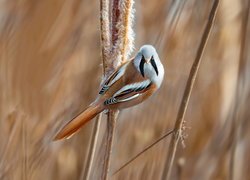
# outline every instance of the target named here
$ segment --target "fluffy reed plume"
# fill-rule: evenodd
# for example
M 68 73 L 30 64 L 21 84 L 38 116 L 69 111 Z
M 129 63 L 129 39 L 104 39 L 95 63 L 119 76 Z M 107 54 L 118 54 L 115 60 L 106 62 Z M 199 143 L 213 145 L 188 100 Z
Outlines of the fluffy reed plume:
M 134 17 L 134 11 L 133 7 L 134 1 L 132 0 L 114 0 L 113 9 L 112 33 L 113 33 L 112 38 L 113 45 L 112 50 L 112 58 L 110 59 L 117 59 L 114 61 L 114 67 L 116 67 L 123 63 L 127 61 L 133 49 L 134 41 L 134 33 L 132 27 L 132 25 Z M 118 7 L 116 7 L 116 2 L 118 5 Z M 116 23 L 115 19 L 118 18 Z M 118 12 L 117 10 L 116 8 L 118 8 Z M 114 16 L 119 16 L 117 17 Z M 120 37 L 125 37 L 123 38 Z
M 169 142 L 170 138 L 165 138 L 153 146 L 149 145 L 174 127 L 174 122 L 176 118 L 192 63 L 195 58 L 207 19 L 214 1 L 189 0 L 161 1 L 144 0 L 135 2 L 136 18 L 133 18 L 133 8 L 130 15 L 134 24 L 136 48 L 146 43 L 154 44 L 167 72 L 162 86 L 155 95 L 143 103 L 120 113 L 115 125 L 113 136 L 112 155 L 107 149 L 107 129 L 106 114 L 97 121 L 90 122 L 75 136 L 69 140 L 52 143 L 51 138 L 59 127 L 84 109 L 97 95 L 101 77 L 106 78 L 115 68 L 118 62 L 114 62 L 112 52 L 119 55 L 119 51 L 114 51 L 118 30 L 112 22 L 117 22 L 120 16 L 112 13 L 114 7 L 119 7 L 119 2 L 123 2 L 123 6 L 129 6 L 125 1 L 111 0 L 101 1 L 107 10 L 100 12 L 100 1 L 86 0 L 76 0 L 72 1 L 52 0 L 35 1 L 1 0 L 0 6 L 0 179 L 21 180 L 38 180 L 43 179 L 54 180 L 85 179 L 85 171 L 89 173 L 86 179 L 101 179 L 102 174 L 108 175 L 108 179 L 117 180 L 129 179 L 138 180 L 161 179 L 165 161 L 170 147 Z M 250 0 L 220 0 L 219 8 L 194 86 L 185 117 L 188 126 L 193 128 L 185 133 L 189 135 L 185 142 L 186 148 L 178 146 L 173 167 L 171 171 L 171 179 L 200 179 L 205 180 L 216 179 L 225 180 L 229 179 L 244 180 L 250 177 L 249 165 L 250 159 L 249 153 L 250 117 L 249 105 L 250 99 L 250 53 L 246 50 L 250 49 L 249 22 L 243 21 L 247 15 L 246 9 Z M 109 176 L 144 148 L 148 149 L 112 177 Z M 100 13 L 110 21 L 102 26 L 104 30 L 100 30 Z M 110 163 L 108 174 L 104 170 L 104 153 Z M 100 51 L 107 59 L 102 63 L 107 71 L 104 76 L 101 64 L 105 57 L 100 58 Z M 239 58 L 243 50 L 242 41 L 245 37 L 244 58 Z M 108 35 L 100 42 L 100 32 Z M 122 52 L 131 49 L 118 47 Z M 94 150 L 90 156 L 87 149 Z M 239 96 L 235 101 L 235 90 Z M 107 47 L 103 53 L 102 45 Z M 120 53 L 120 61 L 124 61 Z M 244 59 L 244 65 L 239 66 Z M 117 33 L 112 33 L 114 29 Z
M 110 11 L 110 17 L 112 20 L 111 28 L 110 32 L 111 32 L 110 36 L 112 37 L 110 49 L 111 49 L 110 59 L 112 64 L 108 65 L 109 69 L 115 69 L 128 58 L 128 56 L 132 49 L 133 45 L 133 39 L 132 22 L 133 14 L 132 16 L 133 9 L 132 11 L 133 5 L 133 0 L 112 0 L 112 11 Z M 108 131 L 107 140 L 107 146 L 105 155 L 104 160 L 104 167 L 102 177 L 102 179 L 107 179 L 108 177 L 110 163 L 112 148 L 113 143 L 118 111 L 109 111 L 107 118 L 108 122 L 108 126 L 107 131 Z M 100 19 L 105 20 L 104 17 Z
M 109 15 L 109 0 L 100 0 L 100 24 L 101 48 L 102 54 L 104 77 L 106 74 L 106 69 L 107 71 L 112 63 L 112 62 L 110 58 L 111 48 L 111 35 Z
M 131 52 L 133 48 L 133 44 L 134 38 L 132 27 L 133 11 L 133 0 L 116 0 L 110 1 L 113 9 L 109 10 L 109 0 L 100 0 L 100 11 L 101 47 L 103 63 L 104 80 L 119 66 L 126 61 Z M 107 115 L 108 126 L 107 127 L 107 131 L 106 148 L 104 158 L 103 172 L 102 173 L 101 179 L 107 179 L 109 170 L 112 148 L 113 141 L 115 133 L 116 120 L 118 115 L 118 111 L 110 111 Z M 91 140 L 90 149 L 85 172 L 84 179 L 89 179 L 92 165 L 93 163 L 93 158 L 96 148 L 97 138 L 99 131 L 101 118 L 99 116 L 95 123 L 93 134 Z M 110 22 L 110 18 L 112 21 Z

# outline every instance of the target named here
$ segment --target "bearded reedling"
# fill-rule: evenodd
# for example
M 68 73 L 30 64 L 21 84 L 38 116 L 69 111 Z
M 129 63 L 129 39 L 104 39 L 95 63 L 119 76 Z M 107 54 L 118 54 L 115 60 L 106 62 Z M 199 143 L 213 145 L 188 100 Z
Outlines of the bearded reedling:
M 53 140 L 58 140 L 71 137 L 75 133 L 85 124 L 96 116 L 96 115 L 105 110 L 116 109 L 122 109 L 130 107 L 138 104 L 142 102 L 153 94 L 160 87 L 163 80 L 164 74 L 164 68 L 162 64 L 154 47 L 150 45 L 143 45 L 140 49 L 136 56 L 129 61 L 123 64 L 105 81 L 100 90 L 99 95 L 93 103 L 84 111 L 67 123 L 57 134 Z

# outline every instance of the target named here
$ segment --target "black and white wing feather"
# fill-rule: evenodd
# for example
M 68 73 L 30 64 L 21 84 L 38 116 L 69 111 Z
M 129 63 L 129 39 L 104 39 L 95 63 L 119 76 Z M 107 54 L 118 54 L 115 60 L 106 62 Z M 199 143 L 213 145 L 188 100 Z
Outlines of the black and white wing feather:
M 100 91 L 99 92 L 100 95 L 104 94 L 109 88 L 111 86 L 123 76 L 125 72 L 126 68 L 128 64 L 127 62 L 126 64 L 125 64 L 122 66 L 112 74 L 111 75 L 104 83 Z
M 104 103 L 106 105 L 116 104 L 117 103 L 129 101 L 134 99 L 138 97 L 142 92 L 143 91 L 150 87 L 151 83 L 151 81 L 150 80 L 146 80 L 144 81 L 131 84 L 129 84 L 123 87 L 114 94 L 111 98 L 107 99 Z

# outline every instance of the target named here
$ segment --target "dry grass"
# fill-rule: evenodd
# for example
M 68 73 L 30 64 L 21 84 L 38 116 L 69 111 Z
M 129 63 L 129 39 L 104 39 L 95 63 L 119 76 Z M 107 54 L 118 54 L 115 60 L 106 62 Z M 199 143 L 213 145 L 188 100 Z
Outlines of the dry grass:
M 177 149 L 180 140 L 184 145 L 184 131 L 186 130 L 185 119 L 186 112 L 188 107 L 190 98 L 194 85 L 201 62 L 202 57 L 204 53 L 208 40 L 210 36 L 211 30 L 214 24 L 215 17 L 218 9 L 219 4 L 219 0 L 215 0 L 210 13 L 209 16 L 208 21 L 201 39 L 197 52 L 195 59 L 191 67 L 191 68 L 185 88 L 185 89 L 181 102 L 178 112 L 175 124 L 174 130 L 169 147 L 169 152 L 165 163 L 163 172 L 162 179 L 170 179 L 173 165 Z
M 2 0 L 0 6 L 0 179 L 36 179 L 57 179 L 64 180 L 81 178 L 87 156 L 93 121 L 87 124 L 80 132 L 70 140 L 52 143 L 51 138 L 60 126 L 73 117 L 90 103 L 96 96 L 102 75 L 99 18 L 99 2 L 90 0 L 83 1 L 77 0 L 71 1 L 53 0 L 33 1 L 29 0 L 17 1 Z M 173 165 L 171 179 L 229 179 L 231 175 L 236 180 L 243 180 L 250 177 L 249 165 L 250 159 L 249 153 L 250 149 L 249 137 L 250 129 L 249 117 L 250 87 L 249 23 L 246 27 L 245 64 L 243 69 L 239 69 L 242 34 L 242 19 L 246 11 L 248 1 L 222 0 L 219 7 L 217 19 L 212 31 L 194 87 L 186 115 L 187 125 L 193 128 L 185 132 L 190 136 L 185 140 L 186 148 L 178 147 L 176 154 L 176 161 Z M 175 22 L 169 21 L 171 14 L 172 5 L 169 1 L 161 0 L 157 1 L 144 0 L 135 2 L 135 47 L 136 51 L 142 44 L 149 43 L 155 45 L 166 69 L 166 76 L 162 87 L 156 94 L 143 104 L 123 111 L 119 114 L 110 164 L 110 171 L 113 172 L 152 142 L 174 127 L 174 124 L 191 65 L 195 56 L 206 22 L 213 1 L 188 0 L 184 5 L 176 6 L 181 12 Z M 169 147 L 169 140 L 166 139 L 147 151 L 110 179 L 160 179 Z M 99 179 L 103 167 L 104 144 L 106 121 L 102 118 L 90 179 Z M 240 99 L 237 104 L 234 100 L 236 89 L 239 93 Z M 233 167 L 230 163 L 232 146 L 234 150 L 234 156 Z M 233 135 L 231 129 L 237 130 L 237 139 Z M 235 107 L 237 107 L 237 117 L 233 116 Z

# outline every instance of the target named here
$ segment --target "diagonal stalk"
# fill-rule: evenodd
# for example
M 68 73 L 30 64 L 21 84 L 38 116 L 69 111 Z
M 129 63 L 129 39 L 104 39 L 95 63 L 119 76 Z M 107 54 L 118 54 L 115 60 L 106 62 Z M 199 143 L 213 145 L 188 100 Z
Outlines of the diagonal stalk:
M 112 174 L 114 175 L 116 174 L 126 167 L 141 155 L 144 153 L 156 144 L 164 139 L 166 138 L 164 137 L 166 137 L 173 133 L 173 130 L 172 130 L 168 132 L 159 138 L 151 144 L 144 149 L 139 153 L 132 158 L 123 165 Z
M 170 148 L 168 152 L 167 158 L 165 162 L 164 168 L 162 176 L 162 180 L 166 180 L 165 179 L 169 180 L 171 174 L 174 161 L 177 149 L 178 144 L 182 137 L 182 126 L 184 122 L 184 119 L 188 104 L 193 87 L 199 68 L 203 53 L 207 43 L 215 18 L 219 3 L 219 0 L 214 0 L 213 6 L 210 13 L 209 18 L 202 37 L 198 50 L 189 75 L 184 93 L 182 99 L 179 109 L 174 129 L 174 133 L 172 136 L 170 144 Z

